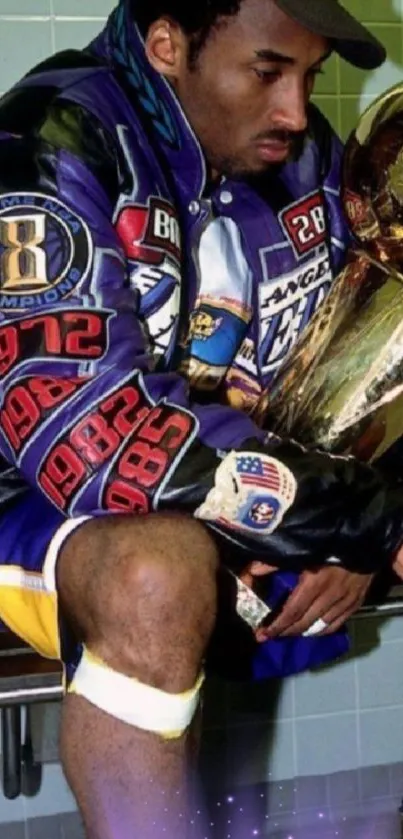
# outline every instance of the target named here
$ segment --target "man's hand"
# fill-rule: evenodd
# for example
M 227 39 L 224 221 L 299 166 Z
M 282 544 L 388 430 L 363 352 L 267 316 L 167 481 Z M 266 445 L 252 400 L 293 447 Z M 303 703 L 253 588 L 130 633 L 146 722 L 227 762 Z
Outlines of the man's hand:
M 403 580 L 403 546 L 399 551 L 393 564 L 393 570 L 398 577 L 402 580 Z
M 279 570 L 278 567 L 271 566 L 266 563 L 259 560 L 253 560 L 239 576 L 242 581 L 251 588 L 254 589 L 254 582 L 257 577 L 265 576 L 268 574 L 273 573 Z
M 326 625 L 326 629 L 320 634 L 327 635 L 337 631 L 362 605 L 375 575 L 363 575 L 351 572 L 339 566 L 328 565 L 313 571 L 306 571 L 302 573 L 299 583 L 288 599 L 279 617 L 268 627 L 259 629 L 259 640 L 265 640 L 277 637 L 285 637 L 303 635 L 317 620 L 322 619 Z

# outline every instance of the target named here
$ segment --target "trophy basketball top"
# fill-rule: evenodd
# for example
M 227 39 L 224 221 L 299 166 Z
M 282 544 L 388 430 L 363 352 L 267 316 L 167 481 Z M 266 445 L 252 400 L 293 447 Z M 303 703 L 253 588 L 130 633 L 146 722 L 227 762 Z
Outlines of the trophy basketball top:
M 403 274 L 403 83 L 399 83 L 376 100 L 362 116 L 357 127 L 348 140 L 345 152 L 342 195 L 345 209 L 352 233 L 357 241 L 373 259 Z

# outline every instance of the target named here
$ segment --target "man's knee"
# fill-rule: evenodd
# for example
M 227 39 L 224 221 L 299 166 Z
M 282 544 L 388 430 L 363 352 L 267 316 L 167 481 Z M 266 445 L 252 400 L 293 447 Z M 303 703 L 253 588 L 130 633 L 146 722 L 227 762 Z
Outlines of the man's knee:
M 58 566 L 58 582 L 62 608 L 77 629 L 81 639 L 110 666 L 163 689 L 187 689 L 196 675 L 215 621 L 217 552 L 213 539 L 200 523 L 181 515 L 158 514 L 140 518 L 128 517 L 109 517 L 89 522 L 72 535 L 63 549 Z

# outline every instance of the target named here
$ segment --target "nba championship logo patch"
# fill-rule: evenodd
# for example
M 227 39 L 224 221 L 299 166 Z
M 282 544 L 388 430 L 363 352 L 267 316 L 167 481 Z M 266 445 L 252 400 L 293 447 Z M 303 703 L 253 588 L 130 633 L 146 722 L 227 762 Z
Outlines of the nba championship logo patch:
M 210 491 L 205 501 L 196 512 L 197 517 L 232 529 L 257 534 L 268 535 L 277 529 L 295 499 L 297 488 L 297 483 L 293 474 L 284 464 L 268 455 L 248 452 L 231 452 L 222 462 L 216 472 L 214 488 Z
M 92 264 L 93 246 L 89 228 L 81 218 L 56 198 L 36 193 L 21 193 L 0 195 L 0 310 L 18 311 L 56 303 L 72 294 L 77 286 L 87 275 Z

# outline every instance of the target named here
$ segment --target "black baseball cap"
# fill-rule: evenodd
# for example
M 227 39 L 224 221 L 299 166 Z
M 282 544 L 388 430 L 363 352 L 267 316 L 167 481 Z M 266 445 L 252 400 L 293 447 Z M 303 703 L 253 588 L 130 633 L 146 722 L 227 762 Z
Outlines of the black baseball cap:
M 351 64 L 362 69 L 371 70 L 381 66 L 386 58 L 386 51 L 383 45 L 356 19 L 336 0 L 275 0 L 276 4 L 290 17 L 298 22 L 307 29 L 329 39 L 334 50 L 342 57 Z

